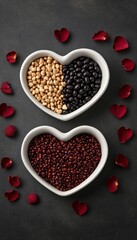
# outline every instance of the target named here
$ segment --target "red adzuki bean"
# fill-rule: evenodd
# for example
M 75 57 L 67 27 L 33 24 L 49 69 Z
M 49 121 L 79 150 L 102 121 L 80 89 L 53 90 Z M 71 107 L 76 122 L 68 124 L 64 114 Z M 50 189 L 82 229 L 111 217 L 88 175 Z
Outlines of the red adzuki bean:
M 58 189 L 62 191 L 66 191 L 71 189 L 75 187 L 81 183 L 90 176 L 97 166 L 101 158 L 101 149 L 100 144 L 96 138 L 92 135 L 86 134 L 77 135 L 67 142 L 58 140 L 57 138 L 49 134 L 42 134 L 37 136 L 30 142 L 28 150 L 28 154 L 30 162 L 32 166 L 39 176 L 40 176 L 46 181 Z

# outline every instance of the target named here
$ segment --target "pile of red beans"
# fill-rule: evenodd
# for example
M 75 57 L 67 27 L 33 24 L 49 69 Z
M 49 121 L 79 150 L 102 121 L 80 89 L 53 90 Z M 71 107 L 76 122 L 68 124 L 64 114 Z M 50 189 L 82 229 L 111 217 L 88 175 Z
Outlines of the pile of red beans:
M 70 140 L 66 142 L 58 140 L 57 138 L 50 134 L 42 134 L 35 137 L 30 143 L 28 149 L 28 154 L 30 162 L 32 166 L 39 176 L 43 178 L 47 182 L 54 186 L 56 188 L 62 191 L 66 191 L 71 189 L 75 187 L 81 183 L 90 176 L 97 166 L 101 158 L 101 148 L 100 144 L 97 139 L 93 136 L 89 134 L 81 134 L 74 137 Z

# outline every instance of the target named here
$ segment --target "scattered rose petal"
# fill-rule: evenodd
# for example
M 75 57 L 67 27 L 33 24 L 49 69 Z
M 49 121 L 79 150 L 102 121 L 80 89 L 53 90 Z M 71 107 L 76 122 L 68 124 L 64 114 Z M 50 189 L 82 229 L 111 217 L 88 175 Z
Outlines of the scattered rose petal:
M 129 46 L 128 42 L 124 37 L 120 36 L 116 36 L 114 40 L 114 41 L 113 49 L 116 51 L 121 51 L 127 49 Z
M 60 30 L 56 30 L 54 31 L 54 35 L 58 41 L 59 40 L 61 42 L 66 42 L 70 35 L 70 33 L 68 29 L 67 28 L 63 28 Z
M 127 84 L 128 85 L 125 85 L 121 88 L 120 89 L 118 93 L 118 96 L 123 99 L 125 99 L 129 97 L 131 93 L 132 88 L 131 87 L 131 86 Z
M 135 65 L 134 61 L 130 59 L 126 58 L 122 60 L 122 65 L 124 70 L 130 72 L 128 71 L 132 71 L 134 69 Z
M 10 63 L 15 63 L 17 58 L 17 53 L 14 51 L 10 51 L 12 52 L 9 52 L 6 56 L 7 61 Z
M 12 94 L 12 92 L 13 92 L 9 82 L 3 82 L 1 86 L 1 91 L 6 94 Z
M 120 154 L 119 153 L 115 159 L 115 164 L 121 167 L 126 168 L 128 167 L 128 161 L 127 157 L 123 156 L 125 155 Z
M 19 187 L 21 183 L 19 177 L 17 176 L 10 176 L 9 175 L 8 180 L 11 185 L 11 186 L 15 187 Z
M 127 111 L 127 107 L 123 105 L 117 105 L 115 104 L 110 107 L 110 112 L 116 117 L 120 119 L 121 118 L 125 115 Z
M 132 137 L 133 133 L 132 129 L 126 129 L 125 127 L 121 127 L 120 129 L 119 127 L 118 133 L 118 137 L 121 143 L 125 143 L 126 142 Z
M 98 31 L 100 32 L 95 33 L 92 37 L 93 40 L 98 41 L 105 41 L 109 39 L 109 36 L 107 32 L 103 31 Z
M 36 193 L 33 193 L 29 194 L 27 199 L 28 201 L 28 203 L 33 204 L 35 204 L 39 202 L 39 197 Z
M 19 197 L 19 193 L 15 190 L 10 190 L 6 192 L 5 193 L 5 197 L 9 199 L 8 200 L 12 202 L 16 201 Z
M 87 204 L 85 203 L 80 202 L 78 201 L 74 201 L 72 205 L 73 208 L 78 215 L 82 216 L 83 215 L 87 212 L 88 208 Z
M 17 130 L 15 126 L 11 125 L 9 127 L 8 125 L 5 129 L 5 135 L 8 137 L 14 137 L 16 134 Z
M 3 169 L 10 168 L 12 166 L 13 162 L 9 157 L 5 157 L 1 159 L 1 165 Z
M 0 103 L 0 116 L 5 118 L 8 117 L 12 116 L 13 115 L 15 111 L 13 107 L 12 106 L 8 106 L 6 103 L 2 103 L 1 105 Z
M 118 180 L 115 176 L 111 176 L 107 181 L 107 187 L 109 192 L 116 192 L 118 188 Z

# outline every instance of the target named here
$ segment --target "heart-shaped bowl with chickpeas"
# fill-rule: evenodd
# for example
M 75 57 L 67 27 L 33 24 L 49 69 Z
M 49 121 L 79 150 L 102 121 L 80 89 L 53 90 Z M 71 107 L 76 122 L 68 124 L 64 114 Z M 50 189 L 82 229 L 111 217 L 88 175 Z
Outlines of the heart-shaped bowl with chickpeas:
M 100 54 L 93 50 L 85 48 L 77 49 L 72 51 L 66 55 L 62 56 L 52 51 L 48 50 L 41 50 L 34 52 L 27 57 L 24 61 L 21 67 L 20 72 L 20 79 L 22 87 L 24 91 L 31 101 L 41 109 L 48 114 L 54 117 L 63 121 L 69 120 L 79 115 L 88 109 L 99 100 L 106 90 L 109 82 L 110 75 L 108 66 L 105 60 Z

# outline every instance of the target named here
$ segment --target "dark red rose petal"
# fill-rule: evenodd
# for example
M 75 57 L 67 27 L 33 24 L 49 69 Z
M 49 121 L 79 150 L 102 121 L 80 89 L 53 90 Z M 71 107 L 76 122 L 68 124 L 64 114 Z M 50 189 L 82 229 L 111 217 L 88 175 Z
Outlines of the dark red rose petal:
M 110 112 L 116 117 L 120 119 L 121 118 L 125 115 L 127 111 L 127 107 L 123 105 L 117 105 L 115 104 L 110 107 Z
M 28 203 L 33 204 L 35 204 L 39 202 L 39 198 L 38 194 L 34 193 L 30 193 L 32 194 L 29 194 L 27 199 L 28 201 Z
M 61 42 L 66 42 L 70 35 L 70 33 L 68 29 L 67 28 L 63 28 L 60 30 L 56 30 L 54 31 L 54 35 L 58 41 L 59 40 Z
M 126 58 L 122 60 L 122 66 L 125 71 L 129 71 L 128 72 L 133 70 L 135 66 L 135 64 L 133 60 L 131 59 Z
M 17 130 L 15 126 L 11 125 L 9 127 L 8 125 L 5 129 L 5 135 L 8 137 L 14 137 L 16 134 Z
M 3 169 L 10 168 L 12 166 L 13 162 L 10 158 L 6 157 L 5 157 L 1 159 L 1 165 Z
M 122 154 L 118 154 L 115 159 L 114 162 L 115 160 L 115 164 L 123 168 L 127 168 L 128 166 L 128 162 L 129 162 L 127 158 L 128 157 L 126 157 Z
M 13 115 L 15 111 L 13 107 L 11 106 L 7 106 L 7 104 L 6 103 L 2 103 L 1 105 L 0 103 L 0 116 L 5 118 L 8 117 L 12 116 Z
M 119 127 L 118 133 L 117 131 L 119 140 L 121 143 L 125 143 L 126 142 L 132 137 L 133 133 L 132 129 L 126 129 L 125 127 L 121 127 L 120 129 Z
M 109 37 L 109 36 L 107 32 L 100 30 L 102 31 L 100 31 L 96 33 L 92 36 L 92 39 L 96 41 L 105 41 L 110 38 Z
M 17 58 L 17 53 L 14 51 L 10 51 L 12 52 L 9 52 L 6 56 L 7 61 L 10 63 L 15 63 Z
M 9 201 L 13 202 L 17 200 L 18 198 L 19 200 L 19 193 L 15 190 L 10 190 L 6 192 L 5 191 L 5 196 Z
M 1 86 L 1 91 L 6 94 L 12 94 L 12 92 L 13 92 L 9 82 L 3 82 Z
M 114 40 L 114 41 L 113 49 L 116 51 L 121 51 L 127 49 L 129 46 L 128 42 L 124 37 L 120 36 L 116 36 Z
M 78 215 L 82 216 L 83 215 L 87 212 L 88 208 L 87 204 L 85 203 L 80 202 L 78 201 L 74 201 L 72 205 L 73 208 Z
M 125 99 L 129 97 L 131 93 L 131 91 L 132 89 L 130 85 L 127 84 L 125 85 L 121 88 L 120 89 L 118 93 L 118 96 L 123 99 Z
M 21 183 L 19 177 L 17 176 L 10 176 L 9 175 L 8 180 L 11 185 L 11 186 L 15 187 L 19 187 Z
M 115 176 L 111 176 L 107 181 L 107 187 L 109 192 L 116 192 L 118 188 L 118 180 Z

